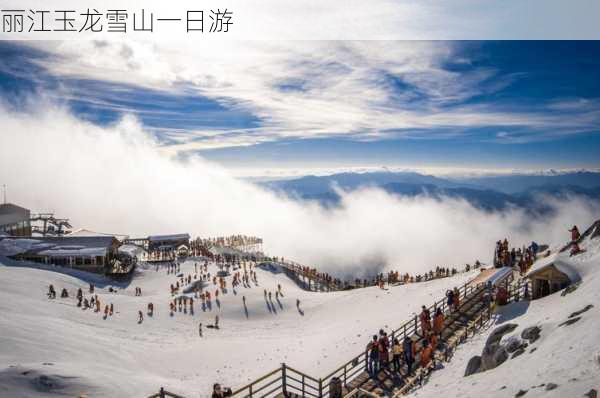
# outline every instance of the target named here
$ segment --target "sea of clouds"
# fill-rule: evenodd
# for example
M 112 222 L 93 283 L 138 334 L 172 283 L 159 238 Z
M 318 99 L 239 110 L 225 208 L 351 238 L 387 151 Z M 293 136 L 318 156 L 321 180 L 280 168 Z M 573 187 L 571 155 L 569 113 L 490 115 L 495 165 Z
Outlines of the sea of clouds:
M 519 209 L 497 212 L 488 212 L 475 208 L 465 201 L 452 199 L 437 200 L 425 197 L 407 198 L 393 196 L 374 188 L 343 192 L 340 207 L 326 209 L 315 203 L 294 200 L 235 177 L 227 170 L 198 156 L 177 157 L 162 148 L 134 117 L 128 116 L 109 126 L 100 126 L 77 118 L 66 109 L 49 103 L 38 104 L 18 109 L 0 106 L 0 183 L 8 185 L 8 201 L 39 211 L 55 211 L 57 216 L 70 218 L 74 226 L 136 237 L 150 234 L 187 232 L 202 237 L 236 234 L 263 236 L 268 254 L 283 256 L 341 275 L 369 275 L 388 268 L 417 273 L 438 266 L 459 266 L 479 260 L 485 263 L 491 261 L 495 241 L 506 237 L 516 245 L 529 244 L 533 239 L 540 243 L 558 244 L 567 240 L 569 227 L 575 224 L 585 227 L 600 216 L 600 204 L 575 197 L 563 201 L 541 198 L 554 209 L 552 216 L 536 219 Z

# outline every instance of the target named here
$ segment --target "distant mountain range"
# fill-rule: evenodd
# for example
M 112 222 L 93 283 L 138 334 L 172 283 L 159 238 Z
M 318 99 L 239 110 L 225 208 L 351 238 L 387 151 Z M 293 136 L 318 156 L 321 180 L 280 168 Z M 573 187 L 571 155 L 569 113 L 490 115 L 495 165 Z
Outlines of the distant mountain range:
M 326 176 L 307 176 L 295 179 L 264 182 L 260 184 L 268 188 L 302 200 L 313 200 L 327 206 L 336 206 L 341 198 L 336 191 L 336 187 L 346 191 L 352 191 L 364 187 L 377 187 L 395 195 L 411 197 L 423 195 L 435 198 L 447 197 L 466 200 L 474 206 L 487 210 L 501 210 L 511 207 L 518 207 L 537 212 L 543 213 L 548 210 L 537 198 L 542 195 L 560 199 L 575 195 L 594 200 L 600 200 L 600 172 L 579 172 L 551 175 L 519 175 L 458 178 L 447 179 L 411 172 L 374 172 L 370 173 L 343 173 Z

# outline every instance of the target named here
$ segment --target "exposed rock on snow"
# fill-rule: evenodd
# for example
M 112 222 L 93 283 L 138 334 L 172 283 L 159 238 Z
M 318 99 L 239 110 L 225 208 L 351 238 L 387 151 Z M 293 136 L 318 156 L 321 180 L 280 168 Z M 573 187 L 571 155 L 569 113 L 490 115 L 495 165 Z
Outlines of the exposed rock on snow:
M 558 325 L 559 327 L 564 326 L 569 326 L 577 322 L 582 318 L 580 317 L 574 317 L 576 318 L 571 318 L 566 321 L 561 323 Z
M 508 324 L 502 325 L 493 330 L 486 342 L 486 346 L 488 346 L 500 342 L 503 336 L 511 332 L 516 329 L 519 325 L 510 323 Z
M 466 368 L 465 372 L 464 377 L 467 377 L 473 374 L 478 373 L 482 363 L 481 358 L 481 356 L 473 356 L 469 361 Z
M 19 391 L 19 396 L 26 397 L 39 397 L 51 395 L 54 396 L 75 397 L 84 394 L 90 395 L 98 389 L 94 388 L 85 380 L 79 377 L 51 374 L 32 369 L 19 366 L 11 366 L 0 371 L 0 396 L 6 397 L 15 396 L 12 392 Z
M 480 370 L 481 372 L 493 369 L 497 367 L 503 363 L 507 360 L 509 356 L 507 351 L 505 347 L 497 342 L 493 344 L 485 346 L 481 357 L 482 363 Z
M 522 348 L 527 347 L 528 344 L 524 342 L 516 336 L 510 336 L 512 337 L 508 338 L 505 344 L 506 350 L 510 353 L 512 353 Z
M 525 349 L 527 346 L 526 342 L 524 346 L 519 348 L 512 354 L 511 359 L 514 359 L 521 355 L 525 352 Z
M 545 386 L 545 390 L 548 391 L 556 389 L 558 386 L 557 384 L 553 383 L 549 383 Z
M 579 283 L 574 284 L 570 285 L 566 288 L 565 288 L 561 294 L 561 296 L 565 296 L 576 291 L 579 285 Z
M 585 394 L 584 395 L 589 398 L 598 398 L 598 395 L 597 390 L 593 389 L 589 389 L 591 390 L 589 391 Z
M 527 328 L 523 330 L 521 334 L 521 338 L 527 340 L 531 343 L 535 342 L 539 337 L 541 332 L 541 328 L 537 326 L 533 326 Z
M 588 304 L 581 310 L 574 312 L 573 313 L 569 315 L 569 318 L 577 317 L 578 316 L 589 310 L 594 307 L 593 305 L 589 304 Z

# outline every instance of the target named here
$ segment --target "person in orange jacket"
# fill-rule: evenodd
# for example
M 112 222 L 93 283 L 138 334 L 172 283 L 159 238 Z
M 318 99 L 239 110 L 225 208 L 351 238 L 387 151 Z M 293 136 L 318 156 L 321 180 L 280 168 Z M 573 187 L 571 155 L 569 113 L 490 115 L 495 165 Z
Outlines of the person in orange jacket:
M 423 348 L 421 351 L 421 367 L 425 368 L 429 367 L 431 363 L 433 350 L 432 350 L 431 346 L 428 341 L 429 340 L 423 340 Z
M 429 345 L 431 346 L 432 350 L 435 350 L 437 346 L 438 340 L 438 335 L 436 334 L 437 333 L 431 332 L 428 338 Z

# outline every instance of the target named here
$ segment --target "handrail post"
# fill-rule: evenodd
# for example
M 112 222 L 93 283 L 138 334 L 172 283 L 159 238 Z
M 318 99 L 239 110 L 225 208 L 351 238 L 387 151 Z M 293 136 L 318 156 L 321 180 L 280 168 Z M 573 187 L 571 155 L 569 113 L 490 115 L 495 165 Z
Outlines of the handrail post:
M 344 365 L 344 386 L 347 386 L 347 365 Z
M 282 363 L 281 371 L 282 385 L 282 391 L 285 397 L 287 395 L 286 376 L 286 367 L 285 363 Z
M 304 398 L 305 394 L 305 376 L 306 375 L 302 374 L 302 395 Z
M 319 390 L 318 395 L 319 393 L 318 397 L 321 398 L 322 398 L 323 394 L 322 396 L 323 387 L 322 384 L 322 380 L 323 379 L 319 378 Z

